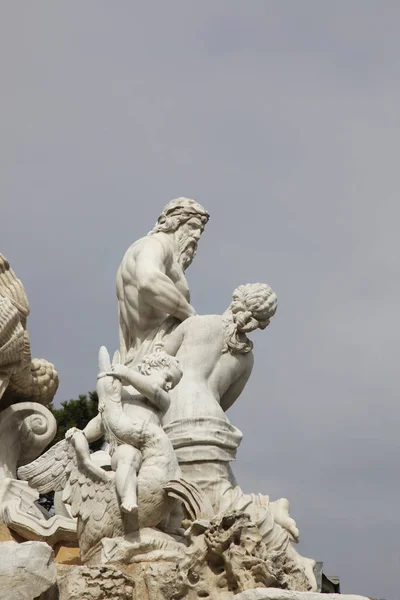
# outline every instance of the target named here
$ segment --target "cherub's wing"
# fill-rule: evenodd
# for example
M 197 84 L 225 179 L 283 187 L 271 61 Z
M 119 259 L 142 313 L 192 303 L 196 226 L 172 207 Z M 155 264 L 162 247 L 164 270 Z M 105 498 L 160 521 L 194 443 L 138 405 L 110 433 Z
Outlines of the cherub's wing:
M 113 495 L 111 492 L 114 488 L 113 474 L 106 472 L 98 466 L 93 464 L 93 468 L 89 470 L 82 465 L 77 465 L 76 458 L 70 472 L 63 493 L 62 500 L 71 505 L 71 512 L 74 517 L 80 516 L 85 522 L 91 514 L 96 521 L 101 521 L 109 503 Z
M 93 477 L 91 473 L 87 474 L 80 473 L 76 470 L 73 470 L 65 488 L 62 497 L 63 501 L 71 505 L 71 514 L 75 517 L 80 517 L 84 523 L 91 517 L 94 522 L 102 523 L 102 527 L 107 526 L 107 515 L 120 512 L 118 500 L 113 479 L 110 477 L 107 481 L 102 481 Z
M 108 473 L 99 467 L 95 468 L 103 472 L 101 478 L 96 474 L 96 470 L 90 469 L 90 470 L 75 466 L 71 471 L 61 499 L 71 505 L 71 515 L 78 518 L 78 535 L 81 557 L 84 562 L 89 558 L 91 552 L 98 547 L 102 539 L 108 537 L 113 538 L 123 534 L 123 525 L 120 508 L 114 481 L 114 473 Z
M 80 552 L 82 561 L 86 562 L 94 551 L 99 548 L 102 539 L 107 538 L 114 538 L 123 535 L 124 529 L 120 508 L 115 487 L 113 480 L 106 482 L 87 482 L 80 487 L 76 485 L 71 490 L 72 498 L 72 502 L 71 506 L 72 514 L 78 517 L 78 527 L 77 531 L 79 540 Z
M 17 472 L 19 478 L 28 481 L 29 485 L 36 489 L 41 493 L 47 493 L 51 491 L 60 491 L 64 489 L 71 472 L 75 465 L 75 451 L 69 442 L 64 439 L 56 444 L 34 461 L 24 466 L 20 467 Z
M 89 463 L 78 457 L 73 443 L 69 440 L 62 440 L 35 461 L 18 469 L 18 476 L 43 493 L 53 490 L 58 491 L 63 490 L 62 500 L 70 505 L 72 516 L 78 518 L 77 530 L 82 560 L 85 560 L 92 550 L 97 548 L 102 538 L 123 535 L 123 526 L 117 494 L 114 483 L 114 473 L 108 473 L 89 459 Z

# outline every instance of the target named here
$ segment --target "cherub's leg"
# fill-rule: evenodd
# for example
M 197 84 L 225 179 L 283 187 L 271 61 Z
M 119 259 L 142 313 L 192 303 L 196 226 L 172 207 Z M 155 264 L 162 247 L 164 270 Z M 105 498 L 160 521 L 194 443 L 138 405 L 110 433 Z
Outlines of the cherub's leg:
M 140 452 L 132 446 L 124 444 L 117 448 L 112 458 L 111 466 L 115 473 L 115 483 L 117 492 L 121 502 L 121 508 L 124 512 L 131 513 L 137 512 L 137 474 L 141 465 L 142 457 Z
M 72 441 L 75 448 L 77 460 L 84 468 L 97 478 L 99 478 L 107 482 L 109 478 L 106 472 L 95 464 L 90 457 L 90 450 L 88 442 L 83 432 L 77 429 L 76 428 L 72 436 Z

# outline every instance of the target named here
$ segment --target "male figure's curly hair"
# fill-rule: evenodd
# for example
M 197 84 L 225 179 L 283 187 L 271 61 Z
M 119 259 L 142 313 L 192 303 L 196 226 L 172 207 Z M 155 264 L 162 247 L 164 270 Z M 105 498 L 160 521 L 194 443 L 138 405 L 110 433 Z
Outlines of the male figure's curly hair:
M 149 235 L 160 232 L 165 232 L 176 231 L 180 225 L 186 222 L 193 217 L 199 217 L 201 220 L 204 228 L 209 218 L 209 214 L 199 203 L 192 199 L 182 197 L 169 201 L 169 203 L 164 208 L 153 229 L 147 234 Z
M 140 363 L 136 367 L 139 372 L 145 375 L 149 375 L 153 370 L 159 370 L 165 367 L 175 367 L 180 371 L 179 362 L 175 357 L 169 355 L 164 351 L 162 350 L 163 344 L 159 344 L 152 353 L 146 355 Z
M 226 345 L 224 352 L 229 351 L 232 353 L 248 353 L 253 349 L 253 344 L 245 334 L 256 329 L 265 329 L 269 323 L 271 317 L 275 314 L 277 307 L 277 298 L 271 287 L 266 284 L 258 283 L 242 285 L 235 289 L 233 293 L 233 300 L 229 308 L 232 318 L 226 319 L 225 324 L 226 335 L 225 339 Z

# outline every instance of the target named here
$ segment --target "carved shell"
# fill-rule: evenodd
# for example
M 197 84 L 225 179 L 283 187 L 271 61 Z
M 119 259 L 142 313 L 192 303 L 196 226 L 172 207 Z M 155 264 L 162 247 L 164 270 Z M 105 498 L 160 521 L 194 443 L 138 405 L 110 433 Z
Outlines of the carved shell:
M 16 467 L 36 459 L 44 449 L 53 439 L 57 430 L 57 425 L 53 414 L 45 407 L 39 404 L 31 402 L 21 402 L 7 408 L 1 412 L 0 427 L 0 474 L 16 479 Z
M 24 368 L 12 376 L 9 383 L 8 392 L 20 400 L 26 399 L 46 405 L 52 400 L 57 390 L 59 382 L 58 374 L 53 364 L 43 359 L 38 359 L 34 358 L 30 363 L 25 363 Z
M 32 359 L 28 332 L 26 330 L 26 321 L 29 314 L 29 304 L 23 284 L 17 277 L 4 256 L 0 252 L 0 399 L 2 396 L 2 405 L 6 406 L 17 402 L 29 400 L 44 404 L 48 404 L 53 399 L 59 383 L 58 374 L 53 365 L 44 359 Z
M 0 295 L 9 298 L 14 306 L 17 308 L 21 318 L 21 323 L 24 328 L 26 327 L 26 319 L 30 311 L 28 299 L 23 285 L 20 279 L 15 274 L 11 268 L 7 259 L 0 252 Z
M 22 361 L 24 350 L 24 330 L 21 324 L 19 312 L 8 297 L 0 296 L 0 369 L 4 369 L 11 370 L 17 367 Z

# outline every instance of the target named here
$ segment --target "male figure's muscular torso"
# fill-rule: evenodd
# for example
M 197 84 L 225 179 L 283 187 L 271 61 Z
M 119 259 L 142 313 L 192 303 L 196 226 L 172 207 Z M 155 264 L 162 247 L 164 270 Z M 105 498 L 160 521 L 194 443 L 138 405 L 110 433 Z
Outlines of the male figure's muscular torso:
M 157 233 L 140 239 L 130 246 L 123 258 L 117 273 L 117 294 L 119 311 L 121 352 L 126 354 L 129 349 L 137 350 L 149 334 L 161 324 L 169 314 L 181 319 L 187 317 L 187 306 L 189 302 L 189 289 L 183 270 L 174 257 L 174 249 L 170 239 L 164 233 Z

